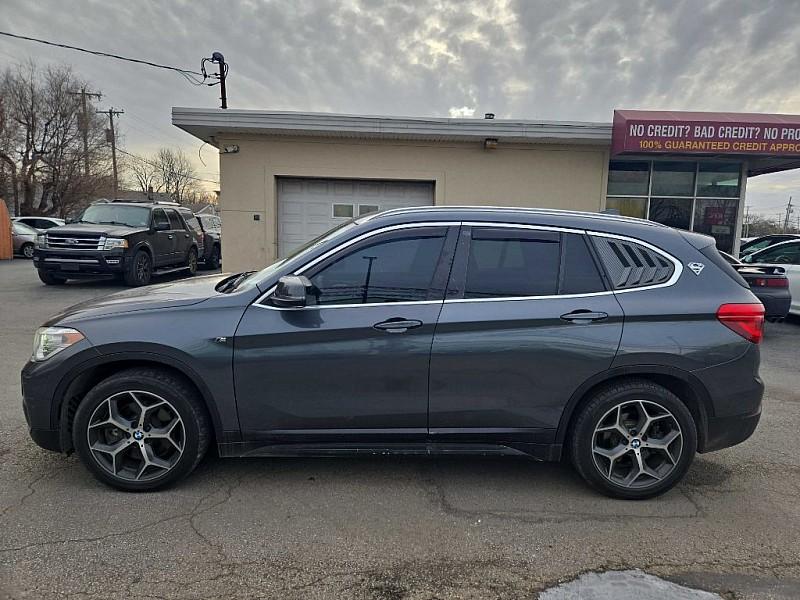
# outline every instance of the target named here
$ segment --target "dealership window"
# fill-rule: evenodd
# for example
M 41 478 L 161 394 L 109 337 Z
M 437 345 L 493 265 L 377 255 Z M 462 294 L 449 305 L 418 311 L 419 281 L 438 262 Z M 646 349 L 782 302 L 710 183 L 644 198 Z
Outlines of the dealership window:
M 606 208 L 618 211 L 620 215 L 649 219 L 674 227 L 692 230 L 715 236 L 719 249 L 731 252 L 733 248 L 737 215 L 740 207 L 741 183 L 741 163 L 726 161 L 687 161 L 658 160 L 654 161 L 610 161 Z M 641 181 L 647 181 L 649 187 L 642 192 Z M 639 182 L 638 188 L 631 183 L 637 177 Z M 642 176 L 642 165 L 646 165 L 647 171 Z M 635 166 L 636 177 L 630 174 Z
M 634 198 L 612 197 L 607 197 L 607 209 L 617 210 L 620 215 L 645 219 L 647 216 L 647 198 Z
M 696 169 L 696 162 L 655 162 L 653 166 L 651 193 L 654 196 L 686 196 L 690 197 L 694 195 L 694 188 Z
M 740 165 L 736 163 L 700 163 L 697 176 L 697 196 L 723 198 L 734 198 L 738 199 L 740 190 Z
M 609 169 L 608 188 L 608 194 L 618 196 L 647 196 L 649 187 L 650 165 L 649 161 L 611 161 Z

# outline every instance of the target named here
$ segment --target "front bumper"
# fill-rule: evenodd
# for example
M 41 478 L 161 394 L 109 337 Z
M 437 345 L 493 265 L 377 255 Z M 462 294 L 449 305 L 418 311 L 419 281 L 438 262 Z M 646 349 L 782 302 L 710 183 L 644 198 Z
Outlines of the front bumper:
M 59 427 L 60 419 L 61 400 L 67 392 L 65 383 L 70 380 L 70 376 L 85 361 L 95 358 L 100 355 L 86 339 L 46 360 L 39 362 L 28 361 L 21 371 L 22 407 L 31 437 L 36 444 L 48 450 L 62 451 L 61 434 Z
M 34 253 L 33 263 L 35 268 L 70 278 L 111 276 L 124 272 L 130 259 L 122 250 L 112 250 L 108 251 L 98 250 L 76 250 L 78 251 L 46 249 L 37 248 Z

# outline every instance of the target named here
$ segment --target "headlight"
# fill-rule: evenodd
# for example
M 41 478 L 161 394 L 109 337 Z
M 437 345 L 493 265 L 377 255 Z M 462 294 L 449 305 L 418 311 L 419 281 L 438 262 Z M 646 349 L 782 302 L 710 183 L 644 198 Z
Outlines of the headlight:
M 104 246 L 104 250 L 123 249 L 128 248 L 128 243 L 127 239 L 119 238 L 106 238 Z
M 46 234 L 37 234 L 36 239 L 36 246 L 39 248 L 47 248 L 47 238 Z
M 84 335 L 75 329 L 58 327 L 44 327 L 38 329 L 35 335 L 32 361 L 43 361 L 64 349 L 84 339 Z

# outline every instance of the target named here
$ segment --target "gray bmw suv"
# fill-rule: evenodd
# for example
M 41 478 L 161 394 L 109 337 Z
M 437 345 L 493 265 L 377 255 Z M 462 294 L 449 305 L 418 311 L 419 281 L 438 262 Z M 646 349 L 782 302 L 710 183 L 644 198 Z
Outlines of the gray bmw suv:
M 758 425 L 763 387 L 758 372 L 764 309 L 735 270 L 718 253 L 711 238 L 639 220 L 596 214 L 524 209 L 436 207 L 388 211 L 347 222 L 259 272 L 199 278 L 114 294 L 77 305 L 51 318 L 36 333 L 33 356 L 22 372 L 24 410 L 34 442 L 52 451 L 76 452 L 89 470 L 105 483 L 129 492 L 158 489 L 189 474 L 212 444 L 222 456 L 324 456 L 357 453 L 522 455 L 541 460 L 570 459 L 584 480 L 602 493 L 621 498 L 647 498 L 671 489 L 685 474 L 696 452 L 714 451 L 746 440 Z

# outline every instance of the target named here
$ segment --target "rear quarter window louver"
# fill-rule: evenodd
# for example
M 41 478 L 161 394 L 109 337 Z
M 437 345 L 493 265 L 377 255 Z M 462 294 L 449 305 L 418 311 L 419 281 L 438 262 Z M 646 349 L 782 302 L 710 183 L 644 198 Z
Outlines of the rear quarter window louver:
M 591 237 L 615 290 L 634 288 L 655 285 L 667 282 L 674 273 L 675 267 L 673 263 L 665 257 L 654 251 L 641 245 L 632 242 L 610 238 L 595 236 Z

